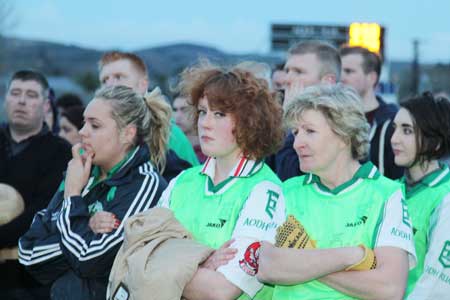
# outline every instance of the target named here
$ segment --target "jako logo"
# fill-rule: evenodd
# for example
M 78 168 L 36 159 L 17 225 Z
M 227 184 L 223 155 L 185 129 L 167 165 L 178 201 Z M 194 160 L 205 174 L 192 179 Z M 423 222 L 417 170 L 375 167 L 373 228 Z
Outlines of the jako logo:
M 226 220 L 224 219 L 219 219 L 219 223 L 215 223 L 211 222 L 207 223 L 206 227 L 221 228 L 223 227 L 226 222 Z
M 368 218 L 367 216 L 362 216 L 364 217 L 360 217 L 358 221 L 350 223 L 349 221 L 345 226 L 346 227 L 354 227 L 365 224 Z

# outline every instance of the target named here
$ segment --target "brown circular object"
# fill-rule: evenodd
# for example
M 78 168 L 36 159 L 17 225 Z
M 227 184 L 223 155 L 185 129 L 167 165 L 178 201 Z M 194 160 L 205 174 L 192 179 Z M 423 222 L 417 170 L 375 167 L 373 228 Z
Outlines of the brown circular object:
M 0 225 L 8 223 L 19 215 L 24 211 L 24 201 L 22 197 L 18 191 L 13 187 L 4 183 L 0 183 Z

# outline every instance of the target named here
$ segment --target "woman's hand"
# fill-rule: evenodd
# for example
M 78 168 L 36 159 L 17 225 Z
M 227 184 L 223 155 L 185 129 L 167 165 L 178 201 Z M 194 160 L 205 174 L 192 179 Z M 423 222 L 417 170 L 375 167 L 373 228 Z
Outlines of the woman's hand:
M 100 233 L 108 233 L 114 230 L 115 229 L 117 229 L 120 224 L 120 222 L 115 215 L 109 212 L 104 211 L 100 211 L 91 216 L 89 220 L 89 226 L 93 232 L 97 234 Z
M 272 261 L 274 260 L 274 256 L 280 248 L 276 248 L 273 244 L 270 243 L 265 241 L 261 241 L 260 243 L 261 245 L 259 250 L 258 269 L 257 278 L 262 282 L 270 282 L 271 278 Z
M 230 248 L 231 244 L 235 241 L 232 239 L 223 244 L 219 249 L 215 250 L 201 266 L 201 267 L 209 269 L 214 271 L 221 266 L 225 265 L 231 260 L 234 258 L 238 250 L 235 248 Z
M 88 181 L 92 164 L 92 154 L 85 152 L 81 155 L 80 151 L 82 148 L 80 142 L 72 147 L 72 154 L 73 158 L 69 161 L 65 179 L 65 184 L 64 197 L 66 198 L 72 196 L 80 195 L 83 188 L 84 188 Z

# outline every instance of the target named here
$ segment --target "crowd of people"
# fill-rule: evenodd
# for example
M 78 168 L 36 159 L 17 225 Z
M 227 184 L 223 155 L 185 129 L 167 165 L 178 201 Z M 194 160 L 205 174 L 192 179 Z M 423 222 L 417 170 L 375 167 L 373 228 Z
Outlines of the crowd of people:
M 57 98 L 42 73 L 32 70 L 18 70 L 9 80 L 4 102 L 7 118 L 0 128 L 0 287 L 3 299 L 260 299 L 446 299 L 450 293 L 450 171 L 445 159 L 450 155 L 450 99 L 427 92 L 404 99 L 398 105 L 386 103 L 376 92 L 382 65 L 380 57 L 364 48 L 347 46 L 337 49 L 323 41 L 305 41 L 290 47 L 284 64 L 272 70 L 265 64 L 245 61 L 233 66 L 219 66 L 203 60 L 183 70 L 172 102 L 157 87 L 151 91 L 147 65 L 134 53 L 115 51 L 104 53 L 98 64 L 100 87 L 88 104 L 70 93 Z

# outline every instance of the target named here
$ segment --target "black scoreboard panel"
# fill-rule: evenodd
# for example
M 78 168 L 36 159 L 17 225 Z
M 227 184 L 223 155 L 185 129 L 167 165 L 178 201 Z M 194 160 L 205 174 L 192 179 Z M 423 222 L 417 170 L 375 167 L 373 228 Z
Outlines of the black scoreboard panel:
M 271 47 L 272 51 L 285 52 L 293 45 L 298 42 L 306 40 L 324 40 L 338 48 L 346 43 L 352 46 L 361 46 L 367 48 L 371 51 L 376 53 L 383 57 L 384 49 L 384 38 L 385 28 L 376 23 L 353 23 L 347 26 L 323 25 L 297 24 L 271 24 Z

